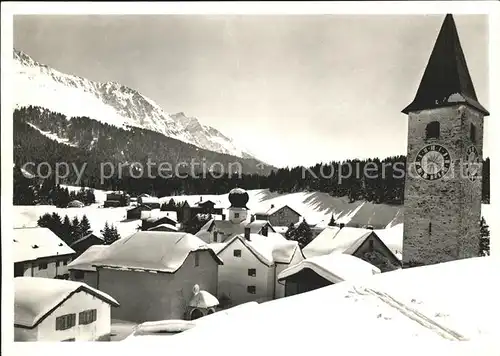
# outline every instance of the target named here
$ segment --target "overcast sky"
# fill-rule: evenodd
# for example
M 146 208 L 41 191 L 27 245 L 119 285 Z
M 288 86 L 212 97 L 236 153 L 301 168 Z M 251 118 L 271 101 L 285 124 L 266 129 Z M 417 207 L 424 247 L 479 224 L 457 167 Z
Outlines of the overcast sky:
M 419 16 L 348 16 L 344 15 L 304 16 L 159 16 L 16 16 L 14 23 L 14 46 L 38 61 L 61 71 L 101 82 L 115 81 L 135 89 L 157 102 L 167 113 L 183 112 L 215 127 L 255 153 L 257 157 L 276 165 L 309 165 L 322 161 L 406 154 L 407 116 L 400 111 L 412 101 L 445 15 Z M 488 109 L 488 17 L 481 15 L 457 16 L 455 20 L 479 101 Z M 485 134 L 485 155 L 489 138 Z

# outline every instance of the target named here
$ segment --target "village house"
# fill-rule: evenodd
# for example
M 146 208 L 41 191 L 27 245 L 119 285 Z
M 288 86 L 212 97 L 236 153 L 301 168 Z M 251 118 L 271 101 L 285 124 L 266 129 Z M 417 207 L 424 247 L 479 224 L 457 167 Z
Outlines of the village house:
M 111 332 L 111 307 L 119 307 L 119 303 L 111 296 L 83 283 L 58 279 L 54 279 L 31 277 L 16 277 L 14 281 L 14 341 L 109 341 Z
M 14 252 L 14 277 L 24 276 L 54 278 L 57 276 L 63 276 L 68 274 L 67 265 L 75 255 L 75 251 L 70 247 L 49 229 L 41 227 L 29 227 L 25 228 L 14 228 L 13 248 Z
M 152 208 L 146 205 L 137 205 L 137 206 L 128 210 L 127 211 L 127 220 L 137 220 L 141 219 L 142 213 L 144 211 L 150 211 L 153 209 Z
M 103 245 L 104 241 L 103 237 L 99 235 L 99 236 L 92 232 L 89 233 L 79 238 L 75 241 L 70 244 L 70 246 L 75 252 L 75 258 L 79 256 L 83 253 L 90 247 L 96 245 Z
M 383 272 L 389 271 L 401 268 L 401 261 L 379 237 L 374 230 L 360 228 L 337 226 L 328 226 L 317 237 L 304 247 L 303 253 L 306 258 L 325 255 L 336 252 L 352 255 L 372 264 L 379 268 Z
M 307 292 L 333 284 L 348 280 L 350 281 L 380 273 L 380 269 L 365 261 L 351 255 L 334 252 L 329 254 L 315 257 L 307 258 L 283 270 L 278 276 L 278 282 L 285 285 L 285 296 L 289 296 L 302 293 Z
M 193 294 L 194 285 L 198 285 L 200 289 L 214 296 L 217 294 L 218 266 L 223 262 L 208 245 L 195 236 L 187 233 L 179 232 L 140 231 L 130 236 L 123 238 L 108 246 L 105 251 L 92 263 L 97 269 L 97 288 L 116 297 L 120 300 L 121 308 L 113 310 L 113 318 L 128 321 L 140 323 L 147 321 L 170 319 L 189 319 L 198 313 L 189 307 Z
M 297 242 L 286 240 L 283 236 L 279 235 L 268 237 L 257 234 L 252 234 L 248 226 L 243 234 L 235 236 L 225 243 L 210 244 L 224 262 L 219 268 L 218 297 L 224 307 L 233 306 L 252 301 L 262 302 L 279 298 L 284 296 L 284 289 L 282 285 L 277 283 L 277 277 L 279 273 L 288 267 L 301 261 L 303 257 Z
M 130 203 L 130 197 L 128 194 L 121 192 L 114 192 L 106 194 L 106 199 L 104 203 L 104 207 L 115 207 L 128 206 Z
M 174 220 L 173 215 L 177 215 L 173 212 L 165 211 L 160 211 L 159 209 L 155 209 L 150 211 L 145 211 L 141 213 L 141 219 L 142 221 L 141 230 L 146 231 L 158 226 L 163 225 L 170 225 L 176 228 L 177 224 L 177 220 Z
M 263 211 L 254 212 L 255 220 L 266 220 L 270 222 L 274 226 L 290 226 L 290 224 L 296 224 L 301 220 L 302 216 L 296 211 L 287 205 L 281 206 L 276 206 L 272 203 L 269 208 Z
M 223 208 L 220 206 L 218 206 L 218 202 L 215 202 L 211 200 L 204 200 L 201 196 L 199 201 L 191 204 L 186 201 L 182 204 L 180 211 L 181 218 L 181 222 L 184 224 L 188 223 L 192 218 L 198 214 L 202 214 L 223 215 Z
M 149 206 L 152 209 L 160 209 L 161 206 L 159 198 L 146 195 L 142 195 L 138 197 L 137 201 L 138 205 L 145 205 Z
M 85 283 L 93 288 L 97 288 L 97 269 L 92 265 L 108 246 L 106 245 L 94 245 L 89 247 L 86 251 L 76 258 L 69 264 L 68 263 L 69 279 L 71 280 Z

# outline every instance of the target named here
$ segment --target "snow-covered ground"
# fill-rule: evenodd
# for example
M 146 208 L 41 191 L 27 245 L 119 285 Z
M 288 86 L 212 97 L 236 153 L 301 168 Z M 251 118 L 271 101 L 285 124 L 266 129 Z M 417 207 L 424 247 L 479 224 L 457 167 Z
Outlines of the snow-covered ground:
M 403 205 L 376 204 L 363 201 L 356 201 L 350 204 L 347 197 L 333 197 L 326 193 L 316 192 L 302 192 L 283 194 L 271 192 L 267 189 L 247 190 L 249 197 L 247 207 L 252 211 L 268 210 L 272 205 L 277 206 L 287 205 L 302 215 L 308 223 L 326 226 L 333 214 L 337 222 L 361 226 L 371 225 L 376 229 L 390 228 L 403 223 Z M 225 209 L 230 206 L 227 193 L 222 195 L 189 195 L 166 197 L 161 198 L 161 202 L 167 202 L 172 198 L 177 202 L 187 201 L 191 204 L 198 202 L 201 196 L 203 200 L 212 200 Z M 486 220 L 490 221 L 490 205 L 482 204 L 482 210 Z
M 296 355 L 303 354 L 318 355 L 326 353 L 365 355 L 386 355 L 392 352 L 402 352 L 406 355 L 500 355 L 499 331 L 500 305 L 500 290 L 494 281 L 498 279 L 500 261 L 489 256 L 384 273 L 351 282 L 343 282 L 313 291 L 261 304 L 246 313 L 241 313 L 236 317 L 219 318 L 172 337 L 153 340 L 148 344 L 149 350 L 163 350 L 167 348 L 171 354 L 195 355 L 200 353 L 200 344 L 205 354 L 233 355 L 236 347 L 241 347 L 251 342 L 253 350 L 260 345 L 264 355 L 291 354 Z M 118 352 L 133 354 L 135 349 L 128 345 Z M 224 335 L 224 341 L 220 340 L 220 335 Z
M 389 247 L 394 246 L 393 250 L 398 250 L 403 220 L 403 207 L 357 201 L 350 204 L 347 199 L 342 197 L 332 197 L 326 193 L 314 192 L 305 192 L 285 194 L 281 194 L 264 189 L 247 190 L 250 198 L 247 206 L 252 211 L 264 210 L 272 205 L 288 205 L 304 216 L 309 223 L 316 223 L 321 226 L 327 226 L 333 212 L 338 222 L 347 223 L 360 226 L 371 225 L 375 228 L 377 233 Z M 131 207 L 103 208 L 98 208 L 98 203 L 94 205 L 82 208 L 57 208 L 53 206 L 14 206 L 14 227 L 35 226 L 39 217 L 47 212 L 58 212 L 63 218 L 66 214 L 71 218 L 75 216 L 81 217 L 85 214 L 89 219 L 93 230 L 97 233 L 103 228 L 105 222 L 114 223 L 122 237 L 132 234 L 140 223 L 139 221 L 126 221 L 126 211 Z M 200 201 L 200 197 L 204 200 L 212 200 L 219 206 L 225 208 L 229 207 L 228 193 L 221 195 L 191 195 L 160 197 L 160 203 L 167 203 L 172 198 L 177 202 L 187 201 L 193 205 Z M 493 217 L 493 211 L 490 205 L 482 204 L 482 214 L 488 223 Z M 110 191 L 94 190 L 96 201 L 101 204 L 106 200 L 106 195 Z M 71 191 L 78 191 L 80 187 L 65 186 Z

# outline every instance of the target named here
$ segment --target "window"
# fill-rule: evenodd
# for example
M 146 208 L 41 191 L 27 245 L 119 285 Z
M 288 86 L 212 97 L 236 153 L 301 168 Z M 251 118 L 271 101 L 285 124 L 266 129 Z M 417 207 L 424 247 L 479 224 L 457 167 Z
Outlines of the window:
M 241 257 L 241 250 L 238 249 L 233 251 L 233 256 L 236 257 Z
M 234 217 L 237 218 L 239 218 L 240 213 L 239 215 L 239 213 L 234 213 Z
M 63 260 L 63 265 L 67 265 L 67 260 Z
M 369 242 L 369 247 L 370 251 L 373 251 L 374 249 L 374 243 L 373 239 L 370 239 Z
M 248 276 L 255 277 L 256 275 L 256 269 L 248 269 Z
M 247 286 L 247 292 L 251 294 L 256 294 L 256 286 Z
M 56 330 L 66 330 L 76 325 L 76 314 L 68 314 L 56 318 Z
M 40 269 L 38 270 L 44 270 L 48 268 L 48 267 L 47 263 L 40 263 L 38 268 Z
M 432 138 L 439 138 L 440 134 L 440 123 L 437 121 L 432 121 L 434 122 L 430 122 L 426 127 L 426 137 L 427 139 Z
M 197 267 L 199 266 L 199 253 L 197 252 L 195 252 L 195 258 L 194 256 L 195 260 L 194 264 L 196 268 Z
M 96 321 L 97 317 L 97 310 L 95 309 L 90 309 L 92 310 L 87 310 L 79 313 L 79 324 L 81 325 L 85 325 L 90 324 L 95 321 Z
M 83 279 L 84 277 L 84 271 L 79 270 L 75 270 L 77 271 L 74 271 L 74 278 L 77 279 Z
M 474 124 L 472 122 L 470 125 L 470 140 L 473 142 L 471 143 L 476 143 L 476 128 Z

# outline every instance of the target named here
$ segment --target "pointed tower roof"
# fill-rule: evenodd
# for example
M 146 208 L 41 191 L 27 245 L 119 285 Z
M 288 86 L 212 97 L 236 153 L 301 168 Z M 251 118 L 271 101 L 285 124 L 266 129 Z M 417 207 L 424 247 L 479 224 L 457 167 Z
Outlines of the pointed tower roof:
M 467 66 L 465 58 L 460 42 L 456 26 L 453 18 L 451 14 L 447 14 L 445 18 L 433 49 L 416 95 L 412 103 L 407 106 L 402 112 L 406 114 L 413 111 L 448 106 L 460 103 L 465 103 L 475 108 L 485 115 L 489 115 L 488 111 L 479 103 L 475 91 Z

